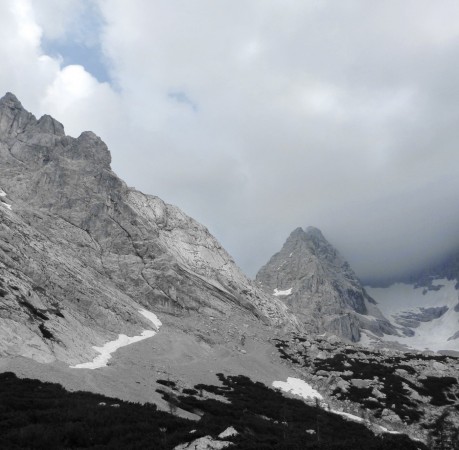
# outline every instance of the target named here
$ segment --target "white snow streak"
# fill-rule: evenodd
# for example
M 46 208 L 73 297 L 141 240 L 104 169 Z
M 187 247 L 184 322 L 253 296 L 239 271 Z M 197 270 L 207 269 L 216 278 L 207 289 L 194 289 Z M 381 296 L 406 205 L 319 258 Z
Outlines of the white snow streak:
M 123 334 L 120 334 L 116 340 L 108 342 L 101 347 L 93 346 L 94 349 L 101 354 L 97 356 L 91 362 L 83 363 L 72 366 L 69 368 L 82 369 L 95 369 L 107 366 L 108 361 L 116 350 L 120 348 L 145 339 L 152 337 L 156 334 L 162 324 L 155 314 L 146 310 L 141 310 L 138 312 L 151 321 L 157 329 L 157 331 L 149 330 L 144 330 L 140 336 L 136 336 L 130 337 Z
M 275 296 L 287 296 L 291 294 L 292 292 L 292 288 L 291 288 L 287 290 L 279 290 L 276 288 L 275 287 L 273 294 Z
M 322 400 L 323 398 L 321 394 L 304 381 L 296 378 L 288 377 L 286 382 L 278 381 L 274 381 L 272 384 L 274 388 L 278 388 L 285 392 L 290 392 L 291 394 L 300 396 L 307 400 L 311 400 L 315 399 Z
M 330 412 L 339 415 L 347 420 L 350 420 L 355 422 L 362 423 L 367 422 L 364 418 L 348 413 L 331 409 Z M 399 432 L 387 429 L 387 428 L 380 425 L 374 424 L 372 425 L 377 428 L 380 431 L 384 433 L 395 434 L 403 434 Z
M 362 418 L 349 413 L 344 412 L 335 410 L 331 410 L 332 413 L 339 415 L 348 420 L 349 420 L 361 423 L 366 421 Z
M 11 210 L 12 209 L 11 205 L 7 203 L 2 200 L 1 202 L 0 200 L 0 204 Z M 3 191 L 4 190 L 0 188 L 0 197 L 5 197 L 7 194 Z
M 388 429 L 380 425 L 377 425 L 377 426 L 380 430 L 381 431 L 385 433 L 396 434 L 402 434 L 402 433 L 397 431 L 391 430 Z M 417 440 L 419 439 L 415 439 L 413 440 Z

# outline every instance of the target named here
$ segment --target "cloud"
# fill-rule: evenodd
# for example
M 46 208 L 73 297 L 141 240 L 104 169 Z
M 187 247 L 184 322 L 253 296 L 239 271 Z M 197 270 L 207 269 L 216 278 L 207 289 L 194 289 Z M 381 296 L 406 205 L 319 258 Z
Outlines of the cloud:
M 194 101 L 190 99 L 186 93 L 178 91 L 173 91 L 168 94 L 168 97 L 176 102 L 181 104 L 186 105 L 191 108 L 194 112 L 197 112 L 198 107 Z
M 81 2 L 65 1 L 61 2 L 47 1 L 40 2 L 40 10 L 35 2 L 28 0 L 19 0 L 0 3 L 0 56 L 5 63 L 0 74 L 0 86 L 3 92 L 12 91 L 20 98 L 26 108 L 39 116 L 45 113 L 51 114 L 65 124 L 68 134 L 77 135 L 88 129 L 92 129 L 101 135 L 110 134 L 115 127 L 114 121 L 119 119 L 123 109 L 119 104 L 119 98 L 108 83 L 100 83 L 81 65 L 63 65 L 61 57 L 53 57 L 43 52 L 42 44 L 44 35 L 48 32 L 46 27 L 51 26 L 52 35 L 56 35 L 64 31 L 55 29 L 51 25 L 68 16 L 72 17 L 72 12 L 79 13 Z M 48 13 L 46 23 L 40 25 L 37 17 L 44 11 Z
M 459 6 L 453 1 L 416 0 L 377 2 L 356 1 L 330 2 L 287 0 L 281 3 L 268 0 L 231 1 L 137 0 L 104 0 L 83 2 L 47 0 L 39 3 L 22 0 L 0 4 L 0 25 L 4 25 L 0 53 L 9 68 L 0 74 L 0 87 L 15 92 L 33 112 L 54 114 L 73 135 L 91 128 L 107 142 L 112 152 L 114 169 L 131 184 L 177 205 L 209 227 L 251 276 L 280 247 L 290 231 L 298 226 L 317 225 L 349 260 L 361 277 L 382 277 L 399 273 L 430 261 L 458 245 L 459 214 L 456 207 L 459 179 L 454 173 L 459 161 L 458 140 L 459 92 L 456 86 L 459 73 Z M 65 59 L 46 53 L 46 39 L 95 42 L 100 49 L 110 83 L 101 83 L 85 63 L 66 65 Z M 89 16 L 88 26 L 78 27 L 79 18 Z
M 36 23 L 41 28 L 42 32 L 43 38 L 47 40 L 64 40 L 68 38 L 89 44 L 93 44 L 98 38 L 96 33 L 100 32 L 99 26 L 100 22 L 96 3 L 92 0 L 40 0 L 40 3 L 32 2 L 30 6 L 33 10 Z

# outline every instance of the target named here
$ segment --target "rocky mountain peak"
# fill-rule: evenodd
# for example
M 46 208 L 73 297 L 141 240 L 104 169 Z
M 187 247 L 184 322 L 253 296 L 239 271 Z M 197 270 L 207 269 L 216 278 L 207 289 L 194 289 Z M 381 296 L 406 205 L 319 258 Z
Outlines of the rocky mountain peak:
M 24 109 L 20 101 L 13 94 L 8 92 L 0 100 L 0 134 L 6 137 L 11 135 L 15 136 L 19 133 L 23 132 L 26 127 L 31 123 L 35 123 L 36 121 L 35 117 Z
M 326 239 L 320 230 L 314 227 L 308 227 L 305 232 L 301 227 L 292 232 L 280 251 L 274 255 L 266 265 L 261 268 L 256 277 L 257 281 L 262 288 L 274 296 L 282 299 L 309 329 L 319 332 L 327 331 L 353 341 L 359 341 L 361 328 L 371 328 L 373 332 L 382 335 L 382 328 L 390 333 L 394 332 L 389 323 L 382 315 L 361 285 L 357 277 L 346 261 Z
M 306 234 L 311 237 L 312 237 L 325 241 L 325 239 L 320 229 L 317 228 L 313 226 L 308 226 L 306 230 Z
M 39 119 L 37 123 L 37 127 L 40 131 L 44 133 L 51 134 L 62 137 L 65 136 L 64 126 L 50 115 L 45 114 Z
M 8 92 L 1 98 L 0 99 L 0 108 L 20 109 L 24 109 L 21 103 L 17 98 L 15 95 L 10 92 Z
M 303 276 L 305 270 L 304 265 L 308 266 L 307 273 L 324 273 L 328 271 L 334 273 L 350 271 L 350 269 L 347 263 L 330 243 L 326 239 L 320 229 L 311 226 L 305 229 L 299 227 L 292 231 L 279 254 L 275 255 L 276 265 L 278 261 L 281 272 L 288 268 L 288 273 L 295 278 Z M 285 273 L 287 284 L 291 282 L 290 277 Z M 353 278 L 355 275 L 351 270 Z M 261 268 L 260 272 L 264 271 Z
M 293 230 L 289 236 L 288 240 L 295 240 L 300 239 L 305 235 L 305 231 L 301 227 L 297 227 L 297 228 Z
M 25 110 L 19 101 L 13 94 L 7 93 L 0 101 L 0 142 L 4 143 L 8 151 L 4 156 L 13 165 L 18 161 L 24 163 L 27 167 L 49 172 L 49 164 L 54 163 L 52 171 L 56 173 L 56 167 L 72 169 L 72 161 L 79 161 L 86 164 L 86 172 L 99 173 L 104 169 L 110 171 L 111 155 L 106 145 L 97 135 L 90 131 L 84 131 L 77 139 L 65 135 L 64 126 L 50 115 L 46 114 L 37 120 L 34 115 Z
M 110 168 L 111 160 L 111 155 L 107 145 L 103 142 L 101 138 L 91 131 L 84 131 L 77 139 L 76 144 L 72 148 L 72 152 L 67 154 L 67 156 L 73 159 L 86 159 L 98 164 L 108 169 Z

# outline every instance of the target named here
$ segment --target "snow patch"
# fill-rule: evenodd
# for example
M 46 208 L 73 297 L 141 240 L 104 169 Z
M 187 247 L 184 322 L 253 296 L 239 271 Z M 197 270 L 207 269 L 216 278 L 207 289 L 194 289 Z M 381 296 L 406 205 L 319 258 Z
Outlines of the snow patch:
M 360 423 L 365 423 L 366 421 L 364 418 L 348 413 L 341 411 L 331 409 L 330 412 L 339 415 L 347 420 L 348 420 Z M 383 433 L 396 434 L 402 434 L 401 432 L 390 430 L 383 426 L 375 424 L 372 425 L 379 431 Z
M 387 428 L 380 425 L 377 425 L 378 429 L 384 433 L 395 434 L 403 434 L 400 432 L 396 431 L 387 429 Z M 419 439 L 415 439 L 413 440 L 417 440 Z
M 140 310 L 139 313 L 152 322 L 158 330 L 162 325 L 162 323 L 155 314 L 149 311 L 145 310 Z
M 278 388 L 285 392 L 289 392 L 294 395 L 297 395 L 305 399 L 310 400 L 316 399 L 323 400 L 323 396 L 310 385 L 304 381 L 296 378 L 288 377 L 286 382 L 279 381 L 275 381 L 271 384 L 274 388 Z
M 358 416 L 356 416 L 352 414 L 341 411 L 333 410 L 329 410 L 333 413 L 339 415 L 348 420 L 361 423 L 366 421 L 362 418 Z
M 279 290 L 276 288 L 275 287 L 273 294 L 275 296 L 286 296 L 291 295 L 292 291 L 292 288 L 285 290 Z
M 1 202 L 0 200 L 0 204 L 11 210 L 12 209 L 11 205 L 7 203 L 2 200 Z M 4 192 L 2 188 L 0 188 L 0 197 L 6 197 L 7 194 Z
M 139 313 L 151 321 L 156 328 L 157 331 L 149 330 L 144 330 L 140 336 L 136 336 L 130 337 L 123 334 L 120 334 L 116 340 L 108 342 L 101 347 L 93 346 L 93 349 L 101 354 L 97 356 L 90 362 L 78 364 L 70 367 L 76 369 L 95 369 L 107 366 L 107 364 L 112 355 L 117 349 L 154 336 L 162 324 L 161 322 L 155 314 L 146 310 L 140 310 Z

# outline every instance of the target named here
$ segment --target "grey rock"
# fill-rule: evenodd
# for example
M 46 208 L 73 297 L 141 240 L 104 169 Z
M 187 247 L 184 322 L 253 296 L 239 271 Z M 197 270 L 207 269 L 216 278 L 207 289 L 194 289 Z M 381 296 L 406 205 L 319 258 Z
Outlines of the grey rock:
M 415 335 L 415 333 L 411 328 L 407 328 L 405 327 L 400 329 L 404 336 L 411 337 Z
M 393 423 L 400 423 L 403 421 L 402 420 L 396 413 L 389 409 L 384 409 L 381 414 L 382 418 L 387 421 Z
M 372 396 L 376 398 L 377 399 L 385 399 L 386 397 L 386 395 L 380 391 L 375 387 L 373 387 L 372 392 Z
M 273 326 L 295 328 L 295 320 L 282 302 L 267 295 L 242 273 L 228 254 L 206 228 L 175 207 L 167 204 L 157 197 L 144 194 L 128 187 L 110 168 L 111 157 L 106 145 L 93 132 L 84 132 L 77 138 L 66 136 L 62 125 L 49 116 L 44 116 L 38 120 L 23 108 L 14 95 L 6 94 L 0 101 L 0 185 L 11 208 L 0 202 L 0 355 L 22 355 L 44 362 L 57 359 L 70 363 L 84 362 L 96 355 L 92 347 L 116 338 L 118 334 L 138 335 L 141 330 L 153 326 L 137 312 L 143 308 L 154 312 L 185 317 L 191 314 L 208 314 L 214 317 L 232 317 L 235 313 L 253 317 Z
M 280 251 L 273 256 L 265 266 L 261 268 L 256 277 L 259 286 L 275 297 L 282 299 L 299 318 L 308 331 L 319 333 L 328 332 L 352 341 L 360 341 L 361 329 L 367 329 L 380 336 L 384 334 L 396 334 L 395 329 L 379 310 L 372 298 L 368 295 L 349 265 L 332 245 L 328 242 L 317 228 L 310 227 L 305 231 L 301 228 L 294 229 Z
M 432 365 L 433 370 L 441 372 L 443 372 L 449 368 L 444 364 L 440 362 L 436 361 L 434 361 Z
M 223 439 L 234 436 L 238 435 L 238 433 L 236 429 L 234 427 L 230 426 L 221 433 L 218 436 L 219 439 Z
M 406 311 L 397 315 L 395 318 L 395 322 L 401 326 L 411 328 L 416 328 L 420 326 L 420 322 L 428 322 L 441 317 L 450 309 L 446 306 L 430 307 L 427 308 L 423 307 L 418 308 L 418 311 Z
M 458 331 L 453 334 L 453 335 L 448 338 L 448 341 L 453 340 L 459 339 L 459 329 Z
M 372 382 L 369 380 L 361 379 L 351 379 L 350 382 L 353 386 L 359 388 L 359 389 L 371 387 L 370 386 Z
M 222 441 L 214 439 L 210 436 L 204 436 L 191 442 L 179 445 L 174 448 L 174 450 L 188 450 L 186 449 L 195 450 L 220 450 L 228 447 L 234 444 L 229 441 Z
M 347 392 L 350 386 L 349 382 L 348 382 L 345 380 L 341 379 L 337 384 L 337 388 L 344 392 Z

